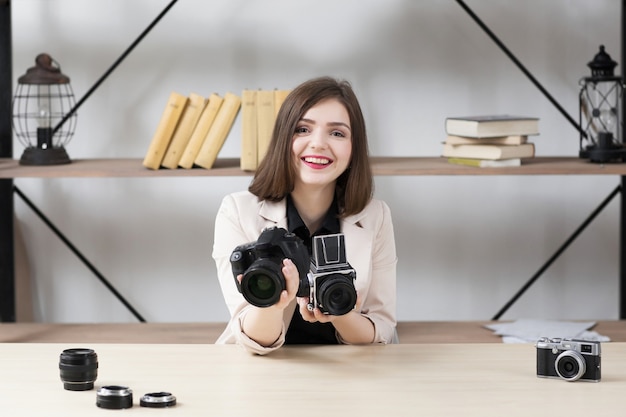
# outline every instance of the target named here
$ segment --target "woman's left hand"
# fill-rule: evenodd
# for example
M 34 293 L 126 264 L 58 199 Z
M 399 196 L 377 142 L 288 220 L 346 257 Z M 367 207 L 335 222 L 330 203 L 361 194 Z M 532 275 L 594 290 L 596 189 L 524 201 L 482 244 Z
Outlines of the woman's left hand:
M 344 316 L 338 316 L 327 314 L 322 313 L 319 308 L 309 309 L 309 297 L 297 297 L 297 302 L 299 307 L 300 313 L 304 320 L 311 323 L 316 322 L 325 323 L 332 322 L 338 318 L 342 317 Z M 357 293 L 357 298 L 355 307 L 351 312 L 359 311 L 361 300 Z

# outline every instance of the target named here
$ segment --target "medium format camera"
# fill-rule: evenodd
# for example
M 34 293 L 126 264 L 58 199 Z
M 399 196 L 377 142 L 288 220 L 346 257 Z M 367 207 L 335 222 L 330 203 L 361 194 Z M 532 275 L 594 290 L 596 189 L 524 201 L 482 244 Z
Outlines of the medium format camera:
M 238 246 L 233 251 L 230 258 L 231 265 L 236 284 L 239 291 L 249 303 L 258 307 L 269 307 L 278 302 L 281 293 L 286 287 L 285 279 L 282 273 L 282 260 L 288 258 L 292 260 L 296 266 L 300 275 L 300 282 L 307 280 L 306 274 L 309 263 L 309 255 L 308 250 L 300 238 L 282 228 L 273 227 L 263 230 L 257 241 Z M 239 274 L 243 275 L 241 283 L 236 279 Z
M 356 277 L 356 273 L 346 259 L 344 234 L 333 234 L 313 237 L 313 255 L 311 259 L 310 270 L 305 281 L 301 280 L 297 296 L 302 297 L 309 296 L 309 309 L 318 308 L 325 314 L 338 316 L 346 314 L 354 308 L 357 296 L 354 281 Z
M 579 380 L 597 382 L 601 380 L 601 349 L 600 342 L 594 341 L 587 341 L 575 339 L 561 339 L 559 338 L 551 339 L 544 337 L 538 340 L 536 344 L 537 352 L 537 377 L 558 378 L 568 381 L 574 381 Z
M 298 297 L 310 297 L 309 309 L 318 308 L 325 314 L 342 315 L 353 309 L 356 302 L 356 291 L 354 284 L 356 273 L 346 260 L 344 234 L 317 236 L 313 238 L 313 258 L 309 257 L 308 250 L 300 238 L 282 228 L 273 227 L 263 230 L 257 241 L 238 246 L 233 251 L 230 258 L 232 270 L 238 290 L 250 304 L 260 307 L 269 307 L 278 302 L 281 292 L 287 287 L 282 271 L 282 260 L 287 257 L 294 262 L 299 273 Z M 241 284 L 236 278 L 242 274 Z

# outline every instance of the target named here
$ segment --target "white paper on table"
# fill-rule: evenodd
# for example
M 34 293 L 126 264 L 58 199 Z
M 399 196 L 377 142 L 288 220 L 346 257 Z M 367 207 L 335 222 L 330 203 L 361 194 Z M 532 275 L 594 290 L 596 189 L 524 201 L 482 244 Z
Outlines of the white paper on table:
M 584 322 L 562 321 L 534 319 L 520 319 L 513 322 L 503 323 L 492 323 L 484 326 L 494 331 L 496 335 L 503 336 L 503 343 L 535 343 L 540 337 L 557 338 L 575 338 L 584 340 L 611 341 L 608 337 L 601 335 L 594 331 L 589 331 L 589 329 L 595 326 L 596 322 Z

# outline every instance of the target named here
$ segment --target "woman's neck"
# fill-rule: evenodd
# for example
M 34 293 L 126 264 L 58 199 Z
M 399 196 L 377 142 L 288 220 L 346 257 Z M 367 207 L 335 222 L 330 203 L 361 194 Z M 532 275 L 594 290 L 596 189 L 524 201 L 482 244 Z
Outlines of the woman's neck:
M 324 218 L 334 199 L 334 183 L 333 186 L 329 186 L 317 189 L 294 189 L 291 194 L 293 202 L 300 216 L 311 233 L 316 232 L 322 224 Z

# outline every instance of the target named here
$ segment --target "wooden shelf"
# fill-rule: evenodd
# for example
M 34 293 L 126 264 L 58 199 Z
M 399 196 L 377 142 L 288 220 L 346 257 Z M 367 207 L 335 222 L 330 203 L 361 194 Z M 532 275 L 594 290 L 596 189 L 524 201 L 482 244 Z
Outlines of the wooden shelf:
M 445 158 L 437 157 L 372 157 L 373 174 L 381 176 L 453 175 L 626 175 L 626 163 L 606 164 L 597 164 L 575 157 L 538 157 L 525 160 L 521 167 L 489 168 L 478 168 L 448 164 Z M 106 159 L 78 159 L 69 164 L 52 166 L 21 166 L 16 159 L 0 158 L 0 178 L 60 178 L 83 177 L 185 177 L 212 176 L 251 176 L 250 172 L 239 170 L 239 159 L 235 158 L 219 159 L 212 170 L 199 168 L 171 170 L 167 169 L 151 170 L 142 166 L 142 160 L 138 158 Z

